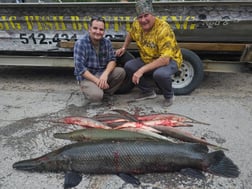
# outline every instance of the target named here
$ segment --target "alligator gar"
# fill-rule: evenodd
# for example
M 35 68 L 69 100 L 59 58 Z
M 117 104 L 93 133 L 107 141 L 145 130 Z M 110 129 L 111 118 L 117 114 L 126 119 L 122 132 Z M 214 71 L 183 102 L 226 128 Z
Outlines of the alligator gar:
M 53 135 L 55 138 L 72 140 L 73 141 L 85 141 L 104 140 L 111 140 L 115 141 L 122 140 L 158 140 L 158 138 L 145 134 L 141 133 L 123 130 L 105 129 L 101 129 L 89 128 L 91 129 L 86 129 L 76 130 L 71 132 L 65 133 L 56 133 Z
M 240 172 L 238 168 L 232 161 L 232 160 L 225 156 L 224 152 L 220 150 L 209 153 L 206 145 L 190 143 L 173 143 L 162 141 L 163 142 L 145 141 L 123 141 L 119 142 L 103 141 L 95 142 L 76 143 L 68 145 L 37 158 L 20 161 L 13 164 L 14 169 L 26 171 L 49 172 L 65 172 L 65 179 L 64 188 L 69 187 L 68 188 L 76 186 L 81 182 L 82 176 L 81 174 L 116 174 L 128 182 L 139 184 L 141 183 L 132 174 L 140 174 L 158 172 L 173 172 L 188 169 L 208 172 L 215 175 L 234 178 L 239 176 Z

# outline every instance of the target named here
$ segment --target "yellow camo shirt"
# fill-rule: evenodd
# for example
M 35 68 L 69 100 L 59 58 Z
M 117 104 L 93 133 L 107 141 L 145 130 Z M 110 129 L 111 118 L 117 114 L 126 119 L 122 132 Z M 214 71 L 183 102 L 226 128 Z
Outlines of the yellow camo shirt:
M 144 33 L 138 21 L 136 19 L 133 23 L 131 29 L 129 33 L 133 40 L 136 41 L 137 46 L 138 46 L 141 58 L 146 64 L 151 62 L 160 57 L 169 57 L 176 61 L 179 67 L 181 66 L 183 59 L 182 61 L 182 56 L 181 51 L 176 40 L 175 35 L 169 24 L 167 22 L 156 17 L 156 19 L 153 27 L 151 31 L 147 33 Z

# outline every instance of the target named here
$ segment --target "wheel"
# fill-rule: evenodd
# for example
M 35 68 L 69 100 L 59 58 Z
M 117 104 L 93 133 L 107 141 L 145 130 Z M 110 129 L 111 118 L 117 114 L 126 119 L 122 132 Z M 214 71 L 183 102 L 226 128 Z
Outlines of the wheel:
M 182 48 L 183 62 L 178 72 L 173 75 L 172 80 L 172 86 L 176 95 L 183 95 L 190 94 L 193 90 L 199 86 L 203 79 L 204 75 L 204 71 L 203 64 L 201 60 L 197 54 L 190 50 Z

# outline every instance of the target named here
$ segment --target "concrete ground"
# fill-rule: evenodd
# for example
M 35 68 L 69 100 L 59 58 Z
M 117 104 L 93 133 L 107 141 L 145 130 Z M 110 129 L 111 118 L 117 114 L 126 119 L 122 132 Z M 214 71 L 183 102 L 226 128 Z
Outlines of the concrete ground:
M 252 188 L 252 165 L 251 161 L 252 153 L 252 73 L 206 73 L 203 83 L 189 95 L 177 96 L 174 105 L 168 108 L 162 106 L 162 95 L 154 100 L 149 100 L 142 102 L 128 102 L 135 94 L 117 95 L 113 104 L 106 104 L 99 106 L 83 106 L 83 102 L 74 78 L 72 69 L 54 68 L 3 67 L 0 68 L 0 179 L 0 189 L 25 189 L 44 188 L 49 189 L 62 188 L 64 181 L 64 173 L 32 173 L 14 170 L 11 165 L 17 161 L 25 159 L 34 158 L 56 149 L 71 142 L 53 138 L 53 132 L 66 132 L 80 127 L 61 124 L 53 122 L 61 117 L 78 115 L 85 116 L 91 116 L 108 112 L 115 108 L 124 110 L 134 113 L 137 109 L 142 114 L 171 112 L 185 115 L 197 120 L 209 123 L 211 125 L 194 124 L 193 128 L 179 128 L 190 132 L 199 137 L 203 137 L 210 142 L 230 149 L 224 153 L 239 167 L 241 172 L 240 177 L 233 179 L 220 177 L 205 173 L 207 180 L 199 180 L 176 173 L 135 175 L 143 183 L 138 187 L 127 184 L 115 175 L 84 175 L 82 182 L 75 188 L 100 189 L 129 189 L 133 188 L 146 189 L 176 189 L 196 189 L 201 188 L 210 189 L 242 189 Z

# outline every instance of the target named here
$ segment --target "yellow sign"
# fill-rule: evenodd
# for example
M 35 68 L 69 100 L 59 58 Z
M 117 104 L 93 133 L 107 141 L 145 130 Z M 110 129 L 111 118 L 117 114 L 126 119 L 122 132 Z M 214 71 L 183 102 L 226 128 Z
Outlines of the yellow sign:
M 43 16 L 29 15 L 21 17 L 13 16 L 4 16 L 4 15 L 0 17 L 0 30 L 27 30 L 34 31 L 32 30 L 43 31 L 64 31 L 71 30 L 76 31 L 87 30 L 89 22 L 91 18 L 90 16 L 79 17 L 75 15 L 71 16 Z M 132 21 L 136 18 L 129 16 L 102 16 L 106 21 L 105 30 L 112 30 L 116 32 L 123 30 L 129 31 Z M 182 30 L 191 30 L 195 29 L 196 24 L 195 23 L 195 16 L 162 16 L 161 19 L 167 20 L 170 24 L 174 25 L 175 29 Z

